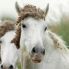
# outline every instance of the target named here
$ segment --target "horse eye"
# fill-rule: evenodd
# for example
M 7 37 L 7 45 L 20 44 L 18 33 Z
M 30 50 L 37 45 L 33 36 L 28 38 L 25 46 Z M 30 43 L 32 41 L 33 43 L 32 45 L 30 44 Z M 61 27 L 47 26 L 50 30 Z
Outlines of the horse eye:
M 47 27 L 45 27 L 44 30 L 45 32 L 47 29 Z
M 21 27 L 26 28 L 26 25 L 24 24 L 21 25 L 23 26 Z
M 1 39 L 0 41 L 0 45 L 2 43 Z

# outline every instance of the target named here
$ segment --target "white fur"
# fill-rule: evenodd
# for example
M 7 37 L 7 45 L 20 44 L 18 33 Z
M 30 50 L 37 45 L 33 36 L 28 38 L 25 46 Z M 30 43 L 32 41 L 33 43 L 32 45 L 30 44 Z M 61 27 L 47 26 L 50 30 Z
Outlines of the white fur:
M 15 44 L 13 43 L 11 43 L 11 41 L 15 36 L 15 31 L 11 31 L 7 32 L 1 39 L 2 41 L 1 48 L 1 54 L 2 64 L 6 66 L 7 68 L 11 65 L 13 65 L 14 69 L 16 66 L 17 60 L 18 58 L 19 50 L 17 49 Z
M 36 20 L 32 18 L 26 18 L 28 19 L 24 19 L 24 21 L 21 21 L 21 36 L 20 40 L 21 52 L 22 63 L 23 69 L 69 69 L 69 53 L 68 49 L 67 49 L 65 44 L 64 42 L 60 37 L 53 33 L 49 31 L 48 30 L 44 31 L 45 27 L 47 27 L 46 23 L 44 22 L 46 21 L 40 20 Z M 11 64 L 14 66 L 16 66 L 16 63 L 18 56 L 19 49 L 18 51 L 14 43 L 11 43 L 11 41 L 15 36 L 15 31 L 9 31 L 11 32 L 7 32 L 1 39 L 3 43 L 1 45 L 1 52 L 2 64 L 7 65 L 5 66 L 9 66 Z M 43 57 L 41 63 L 33 63 L 30 57 L 31 50 L 36 46 L 37 43 L 40 47 L 45 48 L 45 54 L 44 59 Z M 22 27 L 22 24 L 24 24 L 28 27 L 24 28 Z M 55 42 L 56 41 L 58 42 Z
M 21 51 L 22 55 L 22 63 L 23 69 L 69 69 L 69 52 L 63 40 L 58 36 L 56 34 L 49 31 L 48 30 L 44 31 L 44 29 L 46 26 L 45 21 L 41 20 L 36 20 L 32 18 L 28 18 L 26 19 L 20 23 L 23 24 L 24 24 L 28 27 L 24 28 L 21 26 L 21 36 L 20 43 L 21 49 L 22 53 Z M 33 63 L 30 57 L 30 54 L 33 47 L 35 47 L 36 44 L 38 44 L 38 45 L 43 47 L 44 49 L 45 47 L 45 55 L 41 62 L 42 63 Z M 56 41 L 58 42 L 55 42 Z

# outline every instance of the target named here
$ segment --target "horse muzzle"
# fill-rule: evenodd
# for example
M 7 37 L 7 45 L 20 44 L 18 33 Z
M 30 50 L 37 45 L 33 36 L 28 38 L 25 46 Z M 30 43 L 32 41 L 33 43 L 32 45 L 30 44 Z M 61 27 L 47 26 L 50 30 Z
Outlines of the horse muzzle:
M 32 62 L 36 63 L 40 63 L 42 61 L 43 55 L 36 53 L 37 54 L 32 54 L 31 56 Z

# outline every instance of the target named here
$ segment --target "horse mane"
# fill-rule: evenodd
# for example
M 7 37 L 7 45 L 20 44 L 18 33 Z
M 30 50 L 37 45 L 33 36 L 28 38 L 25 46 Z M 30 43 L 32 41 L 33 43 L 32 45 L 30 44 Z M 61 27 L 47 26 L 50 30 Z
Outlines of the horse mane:
M 16 29 L 16 33 L 15 31 L 16 34 L 14 38 L 11 42 L 12 44 L 13 42 L 16 46 L 18 50 L 20 47 L 20 41 L 21 31 L 21 27 L 18 25 Z
M 63 51 L 68 51 L 67 47 L 66 46 L 65 41 L 61 40 L 63 39 L 61 38 L 57 35 L 50 31 L 48 31 L 49 35 L 53 41 L 54 43 L 54 47 L 57 49 L 59 49 Z
M 14 22 L 9 20 L 4 20 L 6 21 L 2 21 L 0 24 L 0 37 L 1 37 L 7 32 L 15 29 L 15 23 Z
M 20 44 L 20 40 L 21 28 L 20 30 L 21 26 L 20 28 L 19 25 L 17 29 L 15 24 L 17 24 L 13 21 L 7 20 L 4 21 L 3 20 L 0 24 L 0 38 L 6 34 L 8 32 L 13 30 L 17 31 L 14 33 L 16 33 L 15 37 L 11 40 L 12 41 L 10 42 L 15 44 L 17 49 L 20 48 L 19 42 Z
M 36 19 L 44 19 L 45 17 L 45 12 L 39 8 L 36 8 L 36 6 L 31 5 L 28 5 L 24 6 L 24 8 L 22 8 L 19 14 L 19 17 L 17 22 L 19 23 L 20 21 L 30 16 L 31 17 L 35 18 Z

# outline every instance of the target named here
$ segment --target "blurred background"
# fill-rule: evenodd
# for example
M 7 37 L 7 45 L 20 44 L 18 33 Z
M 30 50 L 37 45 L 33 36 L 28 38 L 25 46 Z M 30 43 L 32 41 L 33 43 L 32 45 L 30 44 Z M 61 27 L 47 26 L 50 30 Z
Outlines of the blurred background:
M 49 29 L 57 34 L 62 37 L 62 40 L 63 38 L 66 43 L 68 48 L 69 48 L 69 0 L 0 0 L 0 21 L 5 20 L 6 19 L 15 21 L 16 20 L 18 15 L 17 14 L 15 7 L 15 2 L 17 1 L 20 6 L 22 7 L 27 4 L 31 4 L 36 6 L 42 9 L 42 10 L 46 10 L 45 9 L 48 3 L 49 5 L 49 11 L 46 18 L 46 24 L 48 24 Z

